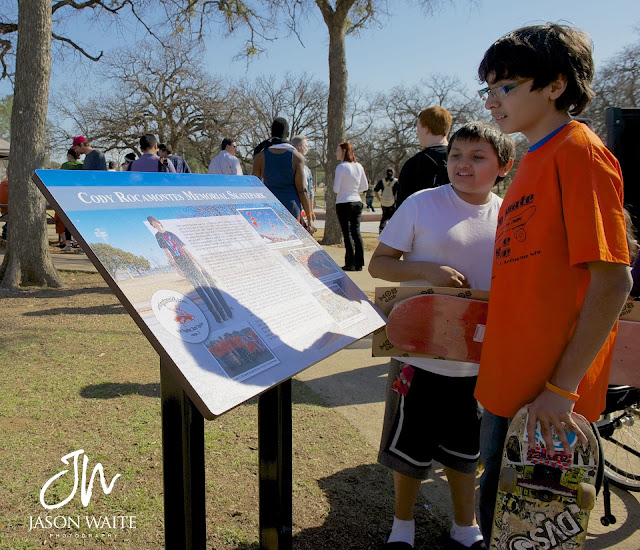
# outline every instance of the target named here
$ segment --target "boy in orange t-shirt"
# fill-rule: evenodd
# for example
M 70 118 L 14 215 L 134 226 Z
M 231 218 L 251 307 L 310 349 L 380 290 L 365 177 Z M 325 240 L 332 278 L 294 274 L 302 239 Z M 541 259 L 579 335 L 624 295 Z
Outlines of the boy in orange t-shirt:
M 567 451 L 568 444 L 565 430 L 574 430 L 583 441 L 584 436 L 571 417 L 574 410 L 594 422 L 604 408 L 609 368 L 619 313 L 631 289 L 622 195 L 622 179 L 619 164 L 594 133 L 569 115 L 578 115 L 594 96 L 591 87 L 593 66 L 591 38 L 577 28 L 554 24 L 529 26 L 511 32 L 494 43 L 485 54 L 477 74 L 489 85 L 478 93 L 504 133 L 522 132 L 531 144 L 504 199 L 498 219 L 488 321 L 475 396 L 485 409 L 481 427 L 480 451 L 485 470 L 481 482 L 480 507 L 481 528 L 486 545 L 490 547 L 490 538 L 503 445 L 510 418 L 522 407 L 530 403 L 528 429 L 530 438 L 538 420 L 546 441 L 551 441 L 550 426 L 554 427 Z

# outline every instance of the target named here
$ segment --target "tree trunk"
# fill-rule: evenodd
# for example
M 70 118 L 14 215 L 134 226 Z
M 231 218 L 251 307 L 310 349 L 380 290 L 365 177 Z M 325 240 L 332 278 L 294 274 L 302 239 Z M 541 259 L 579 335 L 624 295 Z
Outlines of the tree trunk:
M 61 286 L 61 281 L 49 255 L 44 197 L 31 181 L 35 169 L 43 166 L 45 151 L 45 140 L 51 61 L 52 8 L 49 0 L 18 0 L 18 32 L 14 99 L 11 120 L 11 141 L 8 173 L 9 177 L 9 219 L 6 254 L 0 270 L 0 288 L 15 290 L 21 285 L 46 285 L 56 287 Z
M 342 235 L 335 208 L 336 195 L 333 191 L 333 183 L 337 161 L 335 155 L 336 148 L 344 140 L 348 81 L 345 37 L 348 24 L 348 13 L 355 0 L 338 0 L 335 10 L 327 10 L 325 2 L 318 2 L 329 33 L 329 91 L 327 111 L 327 153 L 328 159 L 325 177 L 325 203 L 326 217 L 324 235 L 322 244 L 328 245 L 341 243 Z

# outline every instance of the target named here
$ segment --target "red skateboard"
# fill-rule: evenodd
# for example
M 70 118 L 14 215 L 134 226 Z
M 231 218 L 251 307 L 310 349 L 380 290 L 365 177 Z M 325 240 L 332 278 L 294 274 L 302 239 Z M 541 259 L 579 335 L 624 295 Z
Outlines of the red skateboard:
M 388 340 L 396 347 L 414 355 L 428 355 L 451 360 L 479 363 L 487 316 L 488 302 L 459 297 L 434 294 L 425 294 L 406 299 L 396 304 L 389 315 L 386 329 Z

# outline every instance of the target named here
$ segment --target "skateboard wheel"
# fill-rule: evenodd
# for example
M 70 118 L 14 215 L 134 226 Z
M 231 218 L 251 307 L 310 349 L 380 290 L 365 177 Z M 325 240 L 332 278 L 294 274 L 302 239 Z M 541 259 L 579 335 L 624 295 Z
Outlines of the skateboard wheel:
M 517 485 L 517 479 L 515 470 L 509 467 L 503 467 L 499 479 L 499 491 L 507 493 L 514 493 Z
M 580 483 L 577 487 L 576 503 L 578 507 L 584 510 L 592 510 L 594 507 L 596 498 L 595 487 L 589 484 L 585 483 Z

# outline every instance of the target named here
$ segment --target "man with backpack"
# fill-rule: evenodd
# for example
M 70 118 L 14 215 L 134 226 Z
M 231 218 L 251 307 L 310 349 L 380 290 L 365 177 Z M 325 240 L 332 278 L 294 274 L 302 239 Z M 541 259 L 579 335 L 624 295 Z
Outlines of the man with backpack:
M 140 147 L 142 154 L 138 159 L 131 162 L 127 167 L 127 171 L 154 172 L 168 172 L 175 173 L 176 170 L 172 162 L 166 158 L 161 158 L 157 155 L 158 149 L 158 144 L 156 138 L 151 134 L 145 134 L 140 139 Z
M 423 150 L 406 161 L 399 174 L 396 208 L 400 206 L 404 200 L 417 191 L 424 189 L 437 187 L 450 182 L 447 173 L 447 148 L 448 142 L 447 137 L 452 127 L 452 116 L 448 110 L 439 106 L 433 106 L 425 109 L 419 114 L 417 125 L 417 134 L 418 140 Z

